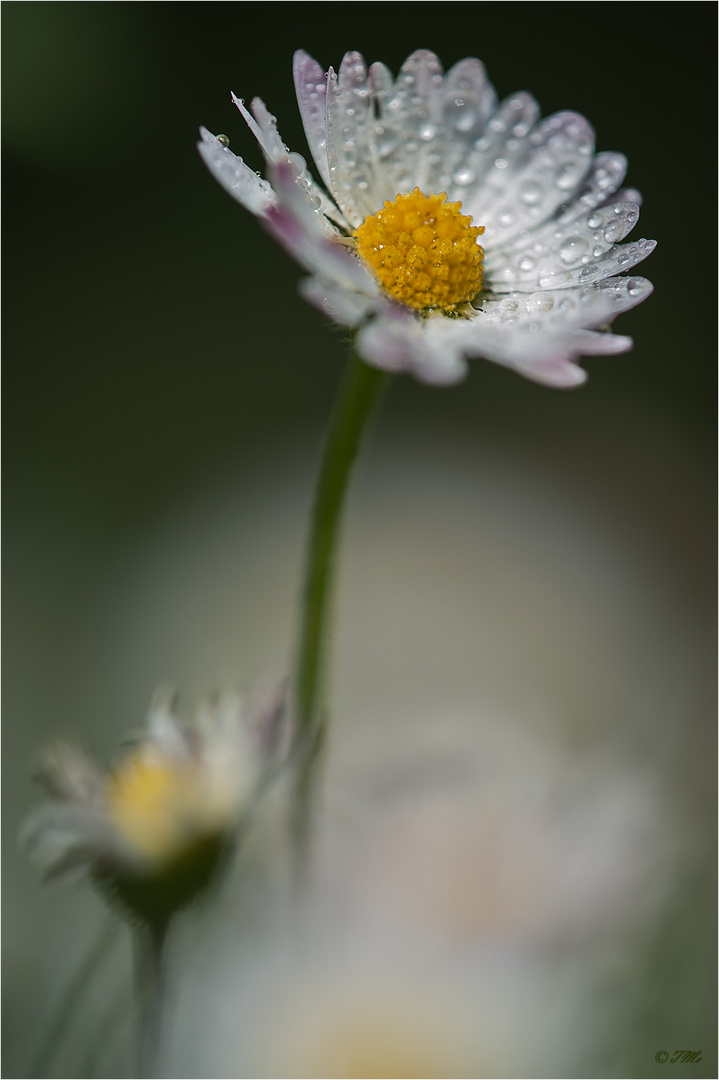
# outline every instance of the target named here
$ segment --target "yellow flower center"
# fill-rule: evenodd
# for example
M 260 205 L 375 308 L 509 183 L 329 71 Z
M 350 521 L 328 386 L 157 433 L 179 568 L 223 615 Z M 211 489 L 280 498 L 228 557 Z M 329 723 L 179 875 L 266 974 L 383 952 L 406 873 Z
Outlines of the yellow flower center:
M 190 848 L 203 836 L 212 834 L 219 826 L 216 802 L 203 784 L 199 769 L 191 765 L 150 759 L 137 753 L 132 755 L 109 777 L 107 789 L 107 806 L 110 819 L 125 841 L 140 858 L 162 861 L 171 860 Z
M 398 195 L 394 202 L 386 201 L 383 209 L 365 219 L 354 234 L 360 256 L 372 268 L 383 287 L 396 300 L 420 311 L 437 308 L 449 313 L 474 298 L 481 289 L 483 251 L 476 238 L 484 232 L 484 226 L 473 226 L 471 217 L 461 214 L 461 203 L 446 203 L 446 194 L 425 196 L 417 186 L 411 193 Z

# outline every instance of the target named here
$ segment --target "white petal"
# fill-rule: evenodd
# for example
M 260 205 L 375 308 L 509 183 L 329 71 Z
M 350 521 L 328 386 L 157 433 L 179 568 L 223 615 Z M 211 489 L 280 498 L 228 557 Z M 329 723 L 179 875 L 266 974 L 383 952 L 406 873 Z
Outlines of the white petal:
M 467 367 L 460 350 L 447 348 L 441 338 L 427 335 L 425 321 L 395 308 L 394 312 L 388 312 L 370 321 L 359 332 L 355 340 L 357 351 L 369 364 L 394 373 L 409 372 L 421 381 L 437 385 L 450 385 L 461 381 L 467 373 Z M 441 319 L 443 323 L 449 324 L 449 320 Z
M 522 141 L 507 137 L 495 159 L 493 168 L 485 175 L 480 192 L 471 201 L 471 212 L 476 222 L 485 226 L 484 240 L 488 245 L 504 243 L 526 229 L 530 229 L 547 220 L 580 189 L 591 168 L 595 133 L 587 122 L 579 113 L 563 112 L 546 118 Z M 521 145 L 521 152 L 510 150 L 516 141 Z
M 270 167 L 280 161 L 290 161 L 297 181 L 304 190 L 306 200 L 310 206 L 341 225 L 345 225 L 346 221 L 333 204 L 316 184 L 307 169 L 305 160 L 300 154 L 291 152 L 279 135 L 276 118 L 269 112 L 260 98 L 252 99 L 252 116 L 241 101 L 232 93 L 232 99 L 242 115 L 261 148 Z
M 242 99 L 237 98 L 233 92 L 231 97 L 261 148 L 268 161 L 280 160 L 290 152 L 278 134 L 276 118 L 268 110 L 260 98 L 253 99 L 252 104 L 253 115 L 247 110 Z
M 536 381 L 559 388 L 569 388 L 580 384 L 586 380 L 586 374 L 572 361 L 580 352 L 580 347 L 572 345 L 571 334 L 537 332 L 528 324 L 509 328 L 478 319 L 472 321 L 444 320 L 444 326 L 430 327 L 436 350 L 452 350 L 466 357 L 480 357 L 511 368 Z
M 274 192 L 269 184 L 246 165 L 242 158 L 237 156 L 225 146 L 205 128 L 201 126 L 200 131 L 202 140 L 198 145 L 198 149 L 207 166 L 224 188 L 247 209 L 257 216 L 263 216 L 275 201 Z
M 588 283 L 628 270 L 650 254 L 656 244 L 646 239 L 618 247 L 616 243 L 634 228 L 639 216 L 639 208 L 635 203 L 615 202 L 591 211 L 575 222 L 552 221 L 507 245 L 485 249 L 485 285 L 494 292 L 513 290 L 532 291 L 538 288 L 568 287 Z
M 561 222 L 570 221 L 605 202 L 619 189 L 627 170 L 627 160 L 624 154 L 613 152 L 601 152 L 595 156 L 591 170 L 581 190 L 562 212 L 559 219 Z M 640 204 L 640 198 L 628 200 Z
M 545 290 L 530 295 L 518 293 L 496 300 L 488 300 L 483 304 L 481 313 L 471 322 L 471 326 L 501 324 L 508 330 L 522 325 L 532 327 L 534 332 L 544 329 L 595 327 L 605 324 L 622 312 L 630 309 L 645 299 L 652 291 L 651 283 L 645 279 L 620 277 L 606 280 L 597 284 L 571 289 Z
M 301 280 L 298 287 L 302 296 L 315 307 L 321 311 L 332 321 L 338 324 L 353 327 L 358 326 L 367 316 L 373 305 L 373 300 L 365 294 L 347 288 L 318 276 Z
M 38 808 L 25 823 L 20 835 L 21 846 L 48 878 L 66 876 L 79 869 L 87 869 L 97 859 L 111 852 L 114 846 L 114 836 L 102 814 L 95 807 L 79 805 L 68 806 L 48 803 Z
M 462 200 L 464 210 L 474 217 L 476 224 L 484 224 L 485 209 L 488 197 L 484 187 L 486 179 L 501 173 L 502 178 L 513 171 L 528 153 L 528 141 L 539 116 L 539 107 L 531 95 L 523 92 L 514 95 L 500 103 L 462 162 L 458 164 L 450 178 L 450 196 Z
M 374 64 L 368 72 L 360 53 L 347 53 L 338 74 L 329 73 L 326 140 L 331 186 L 337 201 L 355 227 L 369 214 L 375 213 L 388 200 L 417 186 L 428 192 L 452 191 L 452 197 L 462 197 L 463 161 L 482 130 L 497 98 L 481 63 L 475 59 L 462 60 L 444 77 L 437 56 L 426 50 L 418 50 L 406 60 L 396 80 L 383 64 Z M 458 171 L 459 181 L 453 180 L 453 174 Z
M 322 277 L 337 280 L 344 285 L 371 296 L 377 296 L 379 291 L 377 282 L 367 269 L 339 240 L 336 233 L 327 234 L 328 222 L 309 205 L 304 191 L 298 184 L 291 162 L 285 160 L 276 163 L 271 172 L 278 197 L 277 204 L 267 216 L 268 226 L 279 241 L 305 268 Z
M 382 206 L 382 193 L 373 189 L 373 164 L 371 150 L 372 101 L 367 88 L 367 70 L 360 53 L 346 53 L 338 75 L 330 68 L 328 75 L 326 109 L 326 141 L 327 165 L 330 187 L 337 203 L 353 227 L 357 227 L 368 216 Z
M 97 803 L 101 801 L 104 782 L 104 776 L 96 761 L 80 747 L 64 743 L 55 743 L 45 753 L 38 767 L 38 778 L 46 791 L 53 799 L 68 803 Z
M 163 757 L 184 759 L 191 755 L 192 747 L 187 731 L 182 725 L 176 712 L 177 694 L 173 687 L 159 686 L 155 690 L 148 714 L 146 728 L 143 736 L 146 740 L 146 747 L 158 750 Z
M 294 55 L 293 71 L 295 88 L 304 128 L 309 147 L 322 179 L 331 191 L 330 177 L 327 160 L 326 131 L 326 78 L 321 66 L 312 58 L 302 50 L 298 50 Z
M 631 269 L 646 258 L 656 248 L 656 240 L 641 239 L 629 244 L 611 247 L 600 259 L 583 267 L 577 276 L 577 281 L 581 284 L 600 281 Z

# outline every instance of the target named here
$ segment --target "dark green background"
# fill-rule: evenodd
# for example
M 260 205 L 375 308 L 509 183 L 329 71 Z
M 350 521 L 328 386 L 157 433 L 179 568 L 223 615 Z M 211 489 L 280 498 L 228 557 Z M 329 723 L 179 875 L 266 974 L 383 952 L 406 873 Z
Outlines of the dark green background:
M 524 88 L 536 95 L 544 114 L 571 107 L 595 125 L 598 149 L 619 149 L 629 156 L 628 183 L 641 189 L 645 201 L 637 234 L 658 239 L 658 249 L 638 271 L 654 281 L 654 297 L 616 323 L 637 344 L 628 356 L 588 360 L 589 384 L 575 392 L 548 391 L 492 364 L 476 361 L 465 384 L 439 391 L 397 380 L 381 422 L 411 445 L 427 431 L 481 458 L 487 446 L 503 445 L 596 491 L 619 530 L 641 523 L 649 563 L 658 558 L 683 598 L 683 618 L 713 635 L 716 228 L 715 4 L 703 3 L 181 4 L 7 3 L 2 6 L 4 169 L 4 723 L 5 809 L 8 1056 L 20 1070 L 40 997 L 42 930 L 49 908 L 15 849 L 16 828 L 34 799 L 26 780 L 35 750 L 54 732 L 78 731 L 107 756 L 118 743 L 117 732 L 140 721 L 152 688 L 150 678 L 128 691 L 87 666 L 76 627 L 87 624 L 86 597 L 126 548 L 162 525 L 191 494 L 234 473 L 263 483 L 264 470 L 303 461 L 298 503 L 309 502 L 314 456 L 344 362 L 343 339 L 295 295 L 300 272 L 208 175 L 194 148 L 199 124 L 229 135 L 232 148 L 259 169 L 262 161 L 228 95 L 264 98 L 291 149 L 305 150 L 291 82 L 292 51 L 303 46 L 327 68 L 352 47 L 396 69 L 413 48 L 432 47 L 447 67 L 467 54 L 482 57 L 500 97 Z M 711 756 L 710 708 L 688 735 L 692 758 Z M 675 782 L 690 786 L 690 759 L 681 762 Z M 182 682 L 184 672 L 158 670 L 157 675 Z M 705 1060 L 715 1043 L 707 1031 Z M 283 664 L 283 650 L 266 662 Z

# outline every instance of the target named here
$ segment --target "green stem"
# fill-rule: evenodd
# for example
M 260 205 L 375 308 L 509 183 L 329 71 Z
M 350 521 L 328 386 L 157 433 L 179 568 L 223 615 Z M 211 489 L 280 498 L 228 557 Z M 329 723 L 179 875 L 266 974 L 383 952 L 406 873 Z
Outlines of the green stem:
M 335 556 L 339 535 L 342 511 L 352 467 L 368 422 L 378 407 L 382 392 L 390 379 L 388 374 L 369 366 L 357 357 L 352 357 L 329 428 L 316 489 L 305 572 L 298 655 L 295 670 L 294 690 L 296 770 L 294 784 L 293 822 L 296 855 L 300 872 L 305 872 L 309 852 L 313 794 L 322 747 L 326 736 L 327 718 L 324 697 L 324 685 L 327 662 L 327 643 Z
M 144 1080 L 155 1080 L 159 1077 L 167 1002 L 166 981 L 166 947 L 169 922 L 164 921 L 136 928 L 136 969 L 139 1012 L 138 1049 L 138 1076 Z

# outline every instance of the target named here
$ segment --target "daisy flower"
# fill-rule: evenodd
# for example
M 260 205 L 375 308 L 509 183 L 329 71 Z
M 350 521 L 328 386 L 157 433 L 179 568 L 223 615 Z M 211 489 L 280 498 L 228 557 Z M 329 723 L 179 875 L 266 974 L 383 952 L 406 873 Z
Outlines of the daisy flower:
M 50 878 L 88 871 L 105 892 L 120 900 L 130 911 L 151 923 L 162 920 L 191 901 L 208 884 L 251 809 L 267 772 L 282 710 L 279 697 L 248 719 L 240 696 L 229 692 L 200 708 L 191 724 L 184 724 L 177 716 L 173 692 L 161 688 L 155 696 L 144 732 L 133 740 L 132 748 L 116 766 L 107 771 L 77 746 L 58 744 L 47 753 L 39 773 L 49 798 L 28 821 L 24 833 L 25 846 Z
M 469 357 L 484 357 L 552 387 L 572 387 L 587 378 L 577 362 L 579 356 L 622 353 L 631 347 L 631 338 L 606 332 L 613 317 L 643 301 L 653 289 L 647 279 L 625 275 L 656 246 L 644 238 L 620 245 L 638 220 L 640 196 L 634 189 L 621 189 L 628 162 L 619 152 L 595 153 L 593 129 L 581 115 L 567 110 L 541 120 L 536 100 L 522 91 L 499 103 L 480 60 L 463 59 L 445 74 L 434 53 L 419 49 L 407 59 L 396 78 L 381 62 L 367 67 L 359 52 L 347 52 L 338 71 L 327 73 L 305 52 L 295 54 L 293 78 L 308 143 L 322 184 L 315 182 L 300 154 L 290 152 L 278 133 L 276 121 L 258 97 L 248 110 L 240 99 L 232 97 L 265 156 L 268 180 L 261 177 L 229 149 L 227 137 L 201 130 L 200 154 L 221 184 L 261 221 L 310 275 L 300 283 L 303 296 L 337 323 L 354 329 L 356 350 L 367 363 L 390 372 L 405 371 L 428 383 L 451 384 L 465 377 Z

